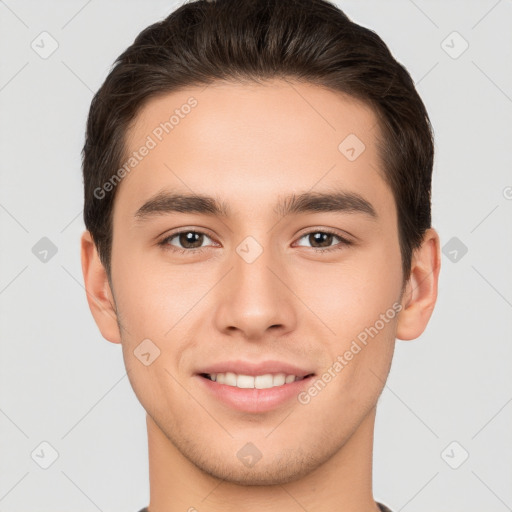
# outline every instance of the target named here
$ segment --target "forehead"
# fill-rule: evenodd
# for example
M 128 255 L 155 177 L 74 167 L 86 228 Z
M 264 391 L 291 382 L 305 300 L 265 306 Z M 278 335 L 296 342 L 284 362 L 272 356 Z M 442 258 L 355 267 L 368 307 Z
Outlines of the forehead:
M 192 87 L 160 95 L 147 101 L 131 124 L 126 134 L 124 163 L 136 152 L 138 160 L 118 185 L 117 195 L 132 213 L 149 197 L 165 188 L 184 193 L 207 193 L 231 199 L 256 211 L 261 211 L 262 200 L 289 192 L 324 191 L 330 187 L 366 192 L 374 196 L 390 193 L 382 177 L 382 168 L 376 145 L 379 129 L 375 112 L 366 104 L 352 97 L 311 84 L 280 80 L 261 83 L 213 83 L 205 87 Z M 140 151 L 144 146 L 152 148 L 141 158 Z

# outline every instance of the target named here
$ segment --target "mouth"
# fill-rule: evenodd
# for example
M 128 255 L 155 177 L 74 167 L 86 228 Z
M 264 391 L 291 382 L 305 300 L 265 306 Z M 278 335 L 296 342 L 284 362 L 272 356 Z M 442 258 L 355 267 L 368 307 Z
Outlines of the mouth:
M 316 374 L 307 362 L 294 363 L 290 360 L 269 359 L 257 361 L 248 357 L 243 359 L 219 361 L 210 363 L 195 369 L 194 377 L 202 393 L 205 393 L 205 398 L 230 409 L 246 413 L 261 413 L 270 412 L 284 406 L 290 406 L 294 400 L 298 403 L 298 396 L 311 382 Z
M 315 374 L 311 373 L 300 375 L 280 373 L 272 373 L 256 375 L 237 374 L 233 372 L 213 373 L 200 372 L 195 375 L 200 389 L 211 399 L 229 409 L 245 413 L 261 414 L 271 412 L 283 406 L 293 404 L 294 401 L 298 403 L 298 397 L 305 387 L 309 385 Z
M 282 386 L 306 379 L 314 376 L 314 372 L 303 376 L 291 374 L 279 373 L 270 373 L 259 375 L 251 375 L 237 374 L 233 372 L 225 372 L 223 373 L 201 373 L 198 375 L 210 381 L 229 386 L 244 389 L 268 389 Z

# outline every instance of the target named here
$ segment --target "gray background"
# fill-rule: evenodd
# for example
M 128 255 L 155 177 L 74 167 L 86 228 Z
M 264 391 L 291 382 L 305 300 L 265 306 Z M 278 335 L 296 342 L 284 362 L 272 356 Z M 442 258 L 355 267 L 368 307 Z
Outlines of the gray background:
M 166 16 L 178 4 L 168 1 L 9 1 L 0 1 L 0 180 L 0 221 L 2 248 L 0 255 L 1 353 L 0 362 L 0 511 L 135 511 L 149 502 L 145 412 L 135 397 L 125 373 L 120 347 L 102 339 L 86 304 L 79 254 L 83 204 L 80 159 L 86 117 L 92 96 L 104 80 L 113 61 L 144 27 Z M 337 2 L 353 20 L 376 31 L 410 72 L 430 114 L 435 131 L 437 152 L 433 180 L 433 221 L 444 247 L 438 304 L 425 333 L 417 341 L 398 342 L 392 370 L 379 404 L 375 437 L 374 496 L 397 511 L 501 512 L 512 509 L 512 378 L 511 374 L 512 280 L 512 172 L 512 1 L 359 0 Z M 46 236 L 58 250 L 42 258 Z M 40 444 L 47 441 L 59 455 L 47 470 L 40 466 L 52 463 L 52 448 Z M 52 38 L 59 46 L 50 56 L 40 54 L 51 50 Z

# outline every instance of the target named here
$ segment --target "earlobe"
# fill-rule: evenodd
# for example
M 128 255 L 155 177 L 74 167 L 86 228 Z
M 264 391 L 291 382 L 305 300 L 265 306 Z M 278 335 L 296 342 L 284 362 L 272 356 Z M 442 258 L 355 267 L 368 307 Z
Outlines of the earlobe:
M 81 259 L 82 269 L 88 304 L 95 321 L 100 331 L 104 338 L 113 343 L 121 343 L 121 339 L 113 296 L 105 269 L 100 259 L 95 245 L 90 232 L 86 230 L 82 235 L 81 240 Z
M 434 229 L 430 228 L 426 232 L 421 246 L 413 254 L 410 277 L 402 298 L 402 309 L 398 317 L 396 337 L 402 340 L 411 340 L 420 336 L 425 329 L 432 314 L 437 299 L 438 283 L 441 261 L 440 243 L 439 236 Z

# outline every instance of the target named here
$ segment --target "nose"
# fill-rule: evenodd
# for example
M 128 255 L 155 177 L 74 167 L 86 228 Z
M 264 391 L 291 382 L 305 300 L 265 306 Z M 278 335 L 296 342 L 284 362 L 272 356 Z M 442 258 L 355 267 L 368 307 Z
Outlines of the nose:
M 295 329 L 297 321 L 296 301 L 292 292 L 289 287 L 290 278 L 287 274 L 285 262 L 269 249 L 265 248 L 253 262 L 251 257 L 247 257 L 248 253 L 234 251 L 229 263 L 232 268 L 224 280 L 224 286 L 218 288 L 217 307 L 215 313 L 215 322 L 217 329 L 225 334 L 232 335 L 236 333 L 247 340 L 262 340 L 269 337 L 282 335 Z M 252 246 L 249 252 L 256 249 Z

